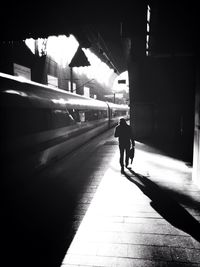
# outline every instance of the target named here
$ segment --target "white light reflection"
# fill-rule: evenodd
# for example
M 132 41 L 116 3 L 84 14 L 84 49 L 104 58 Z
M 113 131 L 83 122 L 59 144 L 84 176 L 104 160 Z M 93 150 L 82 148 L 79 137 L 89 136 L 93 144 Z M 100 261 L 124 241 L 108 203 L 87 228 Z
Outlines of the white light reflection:
M 52 102 L 56 104 L 66 104 L 67 102 L 65 99 L 61 98 L 59 99 L 52 99 Z
M 21 92 L 14 90 L 5 90 L 4 92 L 6 93 L 19 95 L 24 97 L 28 95 L 23 92 Z

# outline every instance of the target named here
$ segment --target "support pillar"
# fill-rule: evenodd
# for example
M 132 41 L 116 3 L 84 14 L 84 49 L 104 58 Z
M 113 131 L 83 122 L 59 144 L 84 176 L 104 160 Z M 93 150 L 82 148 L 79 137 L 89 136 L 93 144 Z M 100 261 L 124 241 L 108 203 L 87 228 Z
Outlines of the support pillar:
M 70 67 L 70 90 L 73 94 L 73 67 Z

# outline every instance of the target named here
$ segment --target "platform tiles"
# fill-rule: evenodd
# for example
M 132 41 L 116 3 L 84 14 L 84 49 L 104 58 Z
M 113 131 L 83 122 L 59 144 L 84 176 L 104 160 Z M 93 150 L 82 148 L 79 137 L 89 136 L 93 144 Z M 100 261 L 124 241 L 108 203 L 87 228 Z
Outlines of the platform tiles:
M 119 153 L 116 151 L 109 168 L 105 174 L 78 230 L 62 262 L 62 267 L 73 266 L 105 266 L 103 267 L 119 266 L 123 267 L 130 266 L 139 267 L 166 266 L 200 266 L 200 243 L 187 233 L 175 227 L 160 215 L 151 205 L 152 199 L 140 189 L 146 185 L 130 170 L 126 169 L 125 174 L 121 174 L 118 162 Z M 191 171 L 181 162 L 175 162 L 178 167 L 173 169 L 169 164 L 174 164 L 172 159 L 168 158 L 167 166 L 165 170 L 159 166 L 159 157 L 152 152 L 151 156 L 154 156 L 154 161 L 148 160 L 149 151 L 142 150 L 138 150 L 131 169 L 137 174 L 145 175 L 147 179 L 155 180 L 153 183 L 168 184 L 169 188 L 183 190 L 185 181 L 187 184 L 187 189 L 191 187 L 192 191 L 197 193 L 198 189 L 190 181 Z M 176 175 L 177 179 L 173 182 L 172 175 Z M 200 218 L 198 213 L 195 218 Z M 165 159 L 161 157 L 161 162 Z M 171 176 L 168 175 L 171 170 Z M 136 183 L 130 181 L 133 179 Z

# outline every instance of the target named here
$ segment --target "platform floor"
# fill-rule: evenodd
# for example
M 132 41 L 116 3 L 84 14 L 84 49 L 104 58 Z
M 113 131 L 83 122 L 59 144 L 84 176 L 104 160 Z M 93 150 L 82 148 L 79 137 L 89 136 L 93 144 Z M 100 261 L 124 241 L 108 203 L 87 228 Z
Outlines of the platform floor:
M 136 142 L 136 151 L 134 160 L 130 169 L 126 169 L 124 174 L 120 173 L 118 141 L 113 137 L 114 129 L 111 129 L 82 146 L 80 148 L 39 173 L 34 177 L 27 177 L 9 176 L 4 190 L 5 204 L 2 214 L 1 251 L 1 260 L 5 266 L 35 267 L 102 266 L 106 267 L 119 266 L 123 267 L 130 266 L 136 267 L 169 266 L 200 266 L 200 189 L 191 180 L 192 168 L 185 162 L 166 155 L 152 147 L 143 143 Z
M 91 168 L 99 163 L 99 168 L 94 174 L 86 190 L 81 196 L 79 200 L 80 211 L 85 210 L 83 218 L 71 243 L 61 264 L 62 267 L 85 266 L 104 266 L 108 267 L 115 266 L 151 267 L 182 266 L 200 266 L 200 188 L 193 184 L 191 177 L 192 168 L 182 161 L 165 155 L 160 151 L 153 148 L 142 143 L 136 142 L 136 154 L 130 169 L 126 169 L 124 174 L 120 174 L 119 157 L 119 152 L 116 139 L 111 136 L 103 141 L 102 141 L 95 158 L 91 159 L 86 167 Z

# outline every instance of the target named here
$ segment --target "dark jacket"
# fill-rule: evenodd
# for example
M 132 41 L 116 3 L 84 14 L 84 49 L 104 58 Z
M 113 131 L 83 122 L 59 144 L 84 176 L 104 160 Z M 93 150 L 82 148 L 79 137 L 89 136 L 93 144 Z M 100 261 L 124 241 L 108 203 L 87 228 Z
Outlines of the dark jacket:
M 122 126 L 121 124 L 119 125 L 115 128 L 115 131 L 114 136 L 117 137 L 118 137 L 119 141 L 119 145 L 126 146 L 130 146 L 132 142 L 132 146 L 136 145 L 135 144 L 132 132 L 131 126 L 127 124 L 123 124 Z

